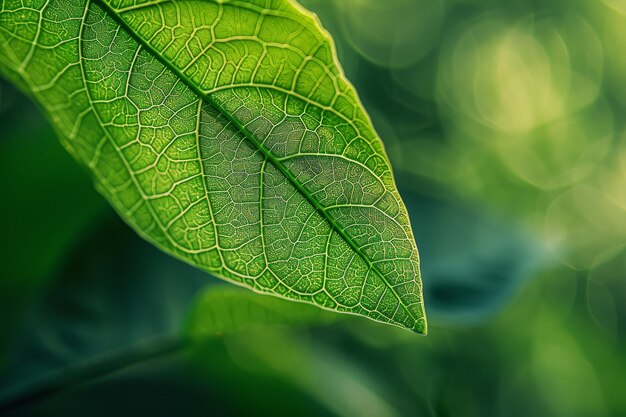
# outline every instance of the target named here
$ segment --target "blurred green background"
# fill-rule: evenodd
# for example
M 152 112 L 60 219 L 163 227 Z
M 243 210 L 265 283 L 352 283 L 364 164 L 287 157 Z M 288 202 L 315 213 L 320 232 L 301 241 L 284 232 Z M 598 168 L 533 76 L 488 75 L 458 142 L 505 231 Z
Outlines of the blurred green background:
M 293 305 L 276 300 L 273 312 L 258 323 L 227 310 L 217 315 L 243 325 L 195 334 L 193 343 L 178 341 L 196 319 L 202 321 L 211 294 L 221 294 L 224 283 L 164 255 L 141 240 L 120 221 L 92 186 L 88 174 L 67 155 L 34 105 L 10 85 L 0 83 L 0 178 L 2 182 L 0 313 L 0 414 L 19 416 L 197 415 L 252 416 L 626 416 L 626 319 L 626 279 L 626 0 L 307 0 L 301 2 L 316 13 L 336 40 L 339 57 L 384 141 L 410 214 L 420 252 L 430 335 L 422 337 L 357 318 L 313 318 L 292 313 Z M 304 319 L 272 323 L 280 315 Z M 240 301 L 253 317 L 257 310 Z

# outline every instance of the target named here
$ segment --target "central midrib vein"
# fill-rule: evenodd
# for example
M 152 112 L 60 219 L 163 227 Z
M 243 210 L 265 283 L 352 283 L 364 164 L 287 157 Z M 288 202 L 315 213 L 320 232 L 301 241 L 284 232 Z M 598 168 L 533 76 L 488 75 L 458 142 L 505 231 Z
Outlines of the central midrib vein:
M 286 177 L 299 192 L 303 194 L 316 210 L 322 214 L 332 227 L 363 260 L 367 264 L 368 268 L 376 273 L 413 319 L 416 326 L 421 317 L 416 317 L 409 307 L 403 303 L 402 299 L 393 286 L 389 283 L 384 275 L 363 252 L 355 242 L 326 210 L 326 209 L 272 153 L 268 151 L 240 121 L 234 117 L 219 103 L 212 98 L 211 94 L 207 94 L 192 82 L 175 66 L 157 50 L 145 40 L 122 18 L 118 12 L 103 0 L 87 0 L 87 2 L 96 3 L 113 19 L 143 48 L 149 51 L 151 55 L 172 72 L 201 99 L 205 101 L 217 110 L 245 136 L 263 155 L 273 165 Z

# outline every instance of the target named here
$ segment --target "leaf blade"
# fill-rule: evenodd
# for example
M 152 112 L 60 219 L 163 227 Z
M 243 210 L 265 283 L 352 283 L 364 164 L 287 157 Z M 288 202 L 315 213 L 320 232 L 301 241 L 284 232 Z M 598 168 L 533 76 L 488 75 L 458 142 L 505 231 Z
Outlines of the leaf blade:
M 426 333 L 417 251 L 404 205 L 397 191 L 385 152 L 354 92 L 339 68 L 331 41 L 312 18 L 287 1 L 130 3 L 106 1 L 53 0 L 42 5 L 40 30 L 33 34 L 35 41 L 20 50 L 23 56 L 12 66 L 48 110 L 61 131 L 70 132 L 65 139 L 68 150 L 93 169 L 98 186 L 125 219 L 146 238 L 173 255 L 213 273 L 260 291 L 313 303 L 325 308 L 357 314 Z M 80 16 L 77 34 L 51 47 L 63 67 L 40 77 L 28 68 L 40 68 L 46 53 L 40 38 L 49 33 L 76 33 L 76 24 L 57 16 L 60 6 L 74 6 L 63 14 Z M 63 84 L 84 102 L 68 104 L 70 111 L 47 102 Z M 3 54 L 9 57 L 16 49 L 7 47 L 8 14 L 5 10 Z M 65 75 L 78 67 L 82 87 Z M 214 72 L 211 61 L 222 55 L 221 68 Z M 158 38 L 170 28 L 171 38 Z M 263 43 L 266 52 L 251 49 Z

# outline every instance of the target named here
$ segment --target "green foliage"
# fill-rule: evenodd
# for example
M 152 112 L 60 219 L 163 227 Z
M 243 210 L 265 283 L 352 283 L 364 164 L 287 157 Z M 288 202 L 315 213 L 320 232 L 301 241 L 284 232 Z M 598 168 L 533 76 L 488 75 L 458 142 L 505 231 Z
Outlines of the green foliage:
M 418 256 L 406 210 L 395 185 L 387 156 L 355 92 L 341 71 L 330 39 L 311 15 L 287 0 L 138 2 L 110 0 L 5 1 L 0 12 L 0 71 L 40 102 L 69 152 L 92 170 L 97 186 L 124 219 L 149 241 L 171 254 L 220 277 L 263 292 L 318 305 L 327 309 L 364 316 L 426 334 Z
M 172 353 L 167 342 L 159 348 L 150 342 L 181 336 L 191 307 L 202 309 L 193 296 L 207 297 L 209 284 L 224 284 L 207 273 L 161 253 L 113 216 L 94 218 L 104 202 L 33 111 L 32 104 L 0 83 L 0 151 L 3 191 L 2 283 L 15 283 L 0 290 L 3 325 L 19 329 L 20 337 L 6 334 L 0 359 L 0 401 L 31 400 L 0 412 L 4 416 L 243 416 L 429 416 L 498 417 L 502 416 L 573 417 L 626 415 L 624 376 L 626 372 L 626 250 L 626 58 L 618 52 L 626 48 L 626 7 L 617 0 L 384 0 L 300 0 L 317 14 L 334 37 L 342 64 L 385 143 L 420 249 L 431 336 L 421 339 L 401 329 L 347 316 L 331 325 L 259 323 L 208 337 Z M 16 294 L 18 285 L 43 292 L 29 303 Z M 56 375 L 56 391 L 40 391 L 49 374 Z M 240 290 L 247 297 L 280 302 L 277 298 L 259 296 Z M 283 301 L 285 310 L 307 305 Z M 74 369 L 86 370 L 77 380 Z

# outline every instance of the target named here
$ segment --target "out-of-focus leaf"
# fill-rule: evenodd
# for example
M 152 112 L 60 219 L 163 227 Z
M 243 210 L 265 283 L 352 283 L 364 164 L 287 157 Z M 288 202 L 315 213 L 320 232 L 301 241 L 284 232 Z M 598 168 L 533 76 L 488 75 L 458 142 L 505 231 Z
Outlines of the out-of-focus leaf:
M 59 374 L 107 354 L 131 347 L 144 340 L 164 336 L 178 336 L 182 330 L 182 323 L 197 290 L 212 280 L 204 273 L 163 254 L 139 238 L 117 219 L 109 222 L 100 230 L 95 230 L 89 239 L 76 247 L 72 257 L 59 271 L 30 313 L 8 353 L 10 360 L 8 367 L 0 376 L 0 393 L 5 397 L 8 391 L 21 391 L 20 387 L 51 375 Z
M 256 294 L 236 288 L 220 286 L 210 286 L 199 295 L 196 300 L 190 316 L 186 332 L 192 339 L 201 339 L 223 334 L 258 328 L 286 325 L 314 325 L 334 322 L 336 319 L 335 315 L 306 304 L 292 303 L 277 298 L 261 297 Z
M 59 391 L 53 396 L 41 397 L 3 413 L 3 417 L 39 417 L 43 416 L 76 417 L 102 417 L 134 415 L 138 416 L 165 417 L 180 415 L 187 417 L 228 416 L 248 416 L 257 415 L 283 417 L 301 416 L 306 417 L 327 417 L 337 416 L 328 407 L 316 400 L 304 389 L 278 373 L 260 373 L 242 369 L 225 346 L 226 341 L 221 338 L 212 338 L 210 342 L 194 349 L 189 349 L 154 358 L 118 370 L 114 373 Z M 274 353 L 279 357 L 287 346 Z
M 418 254 L 406 209 L 397 191 L 391 167 L 380 140 L 354 90 L 340 68 L 332 41 L 314 16 L 290 0 L 208 1 L 54 0 L 44 3 L 31 1 L 3 3 L 0 13 L 0 71 L 34 97 L 45 109 L 69 152 L 92 171 L 98 187 L 128 224 L 159 248 L 219 277 L 262 292 L 406 328 L 422 334 L 427 332 L 420 279 Z

